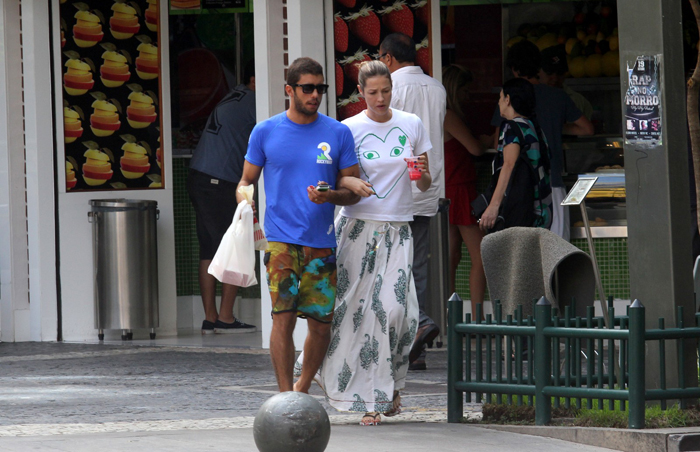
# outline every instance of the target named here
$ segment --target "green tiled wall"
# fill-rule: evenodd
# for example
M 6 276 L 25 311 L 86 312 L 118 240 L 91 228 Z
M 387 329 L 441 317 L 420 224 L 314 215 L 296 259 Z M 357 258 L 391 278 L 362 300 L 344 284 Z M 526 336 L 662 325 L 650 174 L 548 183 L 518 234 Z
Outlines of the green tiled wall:
M 629 270 L 627 242 L 627 238 L 612 238 L 608 239 L 593 239 L 597 259 L 602 281 L 606 296 L 613 296 L 614 298 L 629 299 L 630 295 Z M 470 299 L 469 284 L 469 272 L 471 268 L 471 261 L 466 246 L 462 245 L 462 259 L 457 271 L 455 286 L 457 292 L 463 300 Z M 477 187 L 480 192 L 484 190 L 488 184 L 490 177 L 490 162 L 477 162 L 477 169 L 478 178 Z M 571 243 L 588 254 L 588 245 L 586 239 L 575 239 Z M 489 299 L 487 290 L 485 298 Z
M 186 183 L 189 160 L 184 158 L 174 158 L 173 164 L 174 202 L 175 232 L 176 274 L 177 296 L 200 295 L 198 280 L 199 248 L 196 234 L 195 215 L 186 188 Z M 260 285 L 250 287 L 240 289 L 238 295 L 245 298 L 260 298 Z M 216 293 L 220 294 L 220 285 Z M 258 274 L 258 282 L 261 276 Z

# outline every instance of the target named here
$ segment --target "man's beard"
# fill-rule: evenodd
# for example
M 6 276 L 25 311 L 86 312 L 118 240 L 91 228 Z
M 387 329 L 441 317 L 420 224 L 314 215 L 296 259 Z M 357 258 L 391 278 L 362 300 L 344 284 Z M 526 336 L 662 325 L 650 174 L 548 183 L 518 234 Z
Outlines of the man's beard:
M 315 110 L 312 111 L 308 109 L 305 105 L 298 97 L 294 97 L 294 101 L 295 109 L 300 113 L 307 116 L 313 116 L 317 113 L 318 109 L 318 105 Z

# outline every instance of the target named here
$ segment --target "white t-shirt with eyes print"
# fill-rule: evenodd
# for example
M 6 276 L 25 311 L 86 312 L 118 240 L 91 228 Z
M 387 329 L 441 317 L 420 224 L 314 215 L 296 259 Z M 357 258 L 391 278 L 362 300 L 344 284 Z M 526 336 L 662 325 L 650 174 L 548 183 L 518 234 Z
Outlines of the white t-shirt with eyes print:
M 431 143 L 428 133 L 417 115 L 392 108 L 392 117 L 389 121 L 382 123 L 371 120 L 364 111 L 342 122 L 351 129 L 355 143 L 355 149 L 359 164 L 361 178 L 372 184 L 376 194 L 360 200 L 357 204 L 343 207 L 339 214 L 352 218 L 380 221 L 413 221 L 413 199 L 411 185 L 415 183 L 409 177 L 407 164 L 403 158 L 421 155 L 431 150 Z

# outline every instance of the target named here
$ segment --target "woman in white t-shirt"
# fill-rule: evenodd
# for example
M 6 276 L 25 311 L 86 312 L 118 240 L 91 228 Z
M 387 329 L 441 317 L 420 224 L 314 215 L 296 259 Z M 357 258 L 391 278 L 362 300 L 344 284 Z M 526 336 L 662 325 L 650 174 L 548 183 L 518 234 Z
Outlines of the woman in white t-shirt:
M 431 147 L 429 136 L 417 115 L 390 108 L 392 89 L 390 71 L 379 60 L 363 63 L 360 69 L 358 89 L 366 101 L 367 109 L 343 122 L 353 133 L 362 178 L 343 178 L 341 184 L 362 197 L 357 204 L 343 207 L 336 221 L 338 283 L 331 343 L 320 373 L 321 380 L 330 404 L 340 411 L 365 412 L 360 425 L 379 425 L 382 416 L 398 415 L 401 407 L 399 393 L 405 386 L 409 352 L 416 333 L 418 321 L 418 304 L 412 277 L 413 245 L 409 223 L 413 218 L 412 186 L 405 157 L 418 157 L 419 180 L 414 181 L 422 192 L 431 185 L 427 154 Z

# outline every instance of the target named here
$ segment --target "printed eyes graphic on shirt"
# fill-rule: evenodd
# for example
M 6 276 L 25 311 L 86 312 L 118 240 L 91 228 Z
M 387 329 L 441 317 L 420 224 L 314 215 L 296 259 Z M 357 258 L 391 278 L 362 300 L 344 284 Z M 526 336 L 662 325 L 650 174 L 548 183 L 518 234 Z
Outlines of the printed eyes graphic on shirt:
M 373 160 L 381 157 L 377 151 L 371 150 L 373 151 L 366 151 L 361 154 L 368 160 Z M 404 147 L 396 146 L 390 150 L 389 155 L 391 157 L 398 157 L 404 152 Z M 401 136 L 404 140 L 405 143 L 405 136 Z
M 367 161 L 373 161 L 379 159 L 401 157 L 404 153 L 410 157 L 412 154 L 412 147 L 406 133 L 398 127 L 394 127 L 382 138 L 374 133 L 370 133 L 364 136 L 360 141 L 356 151 L 359 160 L 360 168 L 365 177 L 368 182 L 372 183 L 366 169 L 363 164 L 372 165 Z M 378 199 L 383 199 L 388 196 L 399 181 L 407 172 L 407 166 L 404 164 L 404 171 L 394 180 L 381 186 L 388 187 L 383 189 L 374 184 L 376 194 Z

